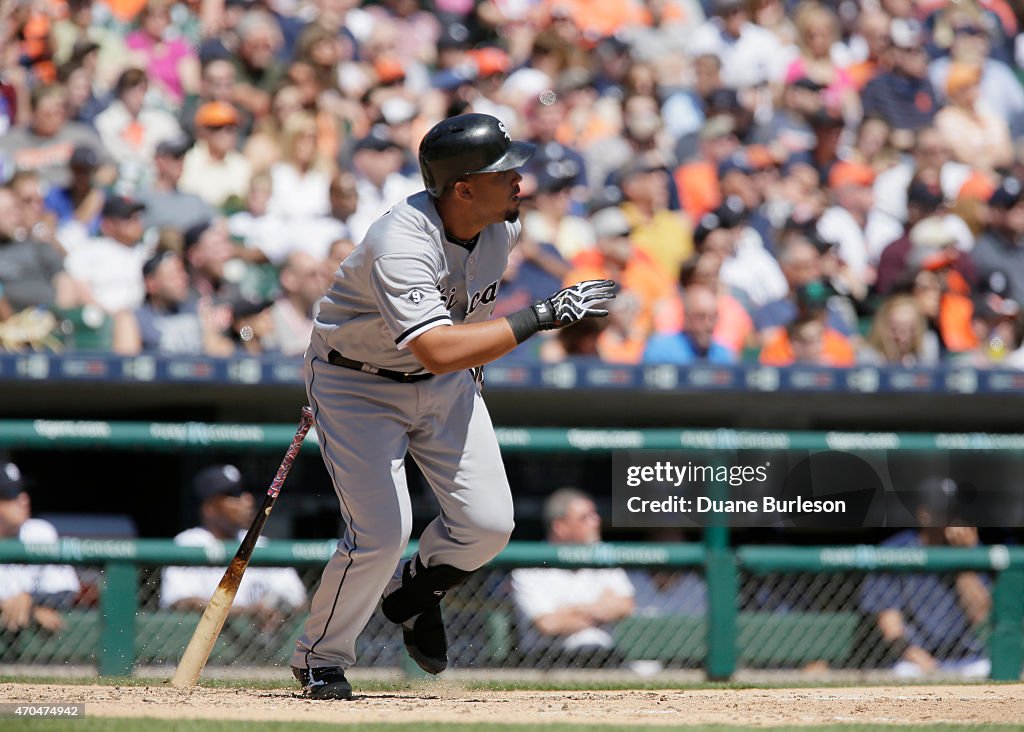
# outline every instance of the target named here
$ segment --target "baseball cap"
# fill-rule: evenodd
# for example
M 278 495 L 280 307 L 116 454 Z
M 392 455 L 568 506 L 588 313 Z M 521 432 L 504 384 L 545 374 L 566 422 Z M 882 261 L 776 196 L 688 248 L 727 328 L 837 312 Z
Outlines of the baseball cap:
M 613 176 L 617 181 L 619 185 L 623 184 L 637 176 L 660 171 L 665 171 L 667 167 L 658 160 L 642 155 L 639 157 L 635 158 Z
M 632 227 L 627 218 L 620 208 L 616 206 L 611 206 L 600 210 L 591 217 L 591 224 L 598 239 L 609 239 L 618 237 L 627 236 L 631 233 Z
M 956 245 L 956 235 L 942 216 L 930 216 L 923 219 L 912 227 L 909 233 L 909 237 L 912 248 L 908 261 L 912 268 L 932 270 L 940 269 L 951 264 L 957 259 L 958 255 L 956 251 L 951 249 Z
M 194 121 L 197 126 L 210 127 L 221 127 L 238 124 L 238 112 L 232 104 L 222 101 L 213 101 L 202 104 L 196 111 Z
M 744 154 L 740 152 L 730 156 L 719 163 L 717 171 L 718 178 L 721 179 L 731 172 L 739 172 L 745 175 L 751 174 L 753 170 Z
M 540 193 L 559 191 L 572 185 L 581 171 L 578 161 L 568 153 L 567 149 L 555 141 L 538 147 L 534 155 L 523 167 L 523 174 L 533 174 L 537 182 L 537 189 Z
M 386 123 L 389 125 L 401 124 L 414 119 L 418 112 L 416 105 L 404 98 L 395 96 L 388 99 L 383 102 L 380 107 L 381 115 Z
M 1004 177 L 997 189 L 990 196 L 988 202 L 990 206 L 998 208 L 1007 209 L 1014 207 L 1024 196 L 1024 189 L 1021 184 L 1020 180 L 1012 176 Z
M 74 148 L 69 163 L 69 167 L 74 170 L 93 170 L 99 166 L 99 156 L 97 152 L 93 147 L 86 145 L 82 145 Z
M 479 77 L 488 77 L 496 74 L 505 73 L 509 70 L 511 63 L 509 55 L 503 50 L 494 46 L 467 50 L 465 55 L 475 63 Z
M 712 12 L 716 15 L 722 15 L 732 10 L 746 6 L 744 0 L 713 0 L 712 5 Z
M 393 140 L 385 126 L 375 126 L 369 134 L 359 140 L 354 147 L 353 152 L 359 152 L 365 150 L 370 150 L 380 152 L 386 151 L 392 149 L 401 149 L 401 146 Z
M 694 239 L 698 244 L 703 242 L 715 229 L 732 229 L 742 224 L 746 213 L 745 206 L 737 196 L 728 196 L 725 201 L 713 211 L 705 214 L 701 217 L 694 231 Z
M 205 468 L 198 473 L 193 480 L 193 490 L 196 497 L 203 501 L 219 496 L 238 496 L 245 492 L 240 471 L 232 464 L 221 464 Z
M 875 180 L 875 170 L 867 164 L 847 161 L 839 161 L 833 165 L 828 175 L 828 187 L 833 188 L 839 188 L 847 185 L 870 186 Z
M 920 48 L 923 41 L 923 36 L 920 23 L 915 20 L 899 18 L 894 18 L 890 25 L 890 39 L 893 45 L 898 48 L 910 50 Z
M 243 298 L 239 298 L 231 304 L 232 315 L 233 319 L 239 319 L 253 316 L 266 310 L 274 305 L 274 300 L 269 299 L 256 301 Z
M 25 490 L 25 483 L 21 473 L 17 465 L 12 462 L 0 463 L 0 500 L 13 500 Z
M 123 196 L 114 195 L 108 198 L 105 202 L 101 212 L 102 218 L 127 219 L 146 208 L 145 204 Z
M 392 57 L 385 56 L 379 58 L 374 62 L 373 67 L 378 79 L 379 83 L 385 85 L 397 82 L 405 78 L 406 74 L 403 64 L 399 59 Z
M 184 137 L 162 140 L 157 146 L 155 152 L 156 156 L 161 156 L 177 158 L 182 158 L 192 146 L 192 141 Z
M 186 229 L 183 235 L 183 244 L 185 251 L 194 246 L 199 241 L 203 234 L 211 225 L 212 221 L 202 221 Z
M 442 28 L 440 36 L 437 41 L 437 50 L 456 49 L 463 49 L 469 47 L 470 37 L 470 30 L 466 25 L 460 22 L 449 22 Z
M 908 204 L 914 204 L 922 207 L 928 210 L 936 210 L 944 201 L 943 195 L 939 186 L 930 184 L 918 178 L 914 178 L 910 183 L 907 190 L 907 200 Z
M 155 273 L 163 262 L 176 256 L 178 256 L 177 253 L 171 250 L 165 249 L 155 254 L 144 263 L 142 269 L 142 273 L 144 277 L 150 277 Z

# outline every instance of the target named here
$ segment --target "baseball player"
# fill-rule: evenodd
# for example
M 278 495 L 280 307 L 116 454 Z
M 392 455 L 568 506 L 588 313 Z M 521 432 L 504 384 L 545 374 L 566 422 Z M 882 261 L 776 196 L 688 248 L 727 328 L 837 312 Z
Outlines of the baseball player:
M 397 204 L 372 225 L 361 243 L 342 264 L 321 304 L 305 359 L 307 394 L 314 413 L 323 458 L 337 492 L 346 529 L 313 597 L 310 615 L 292 658 L 293 672 L 309 697 L 343 699 L 352 694 L 344 673 L 355 661 L 355 641 L 383 595 L 382 613 L 402 627 L 407 652 L 424 670 L 436 674 L 447 668 L 447 643 L 439 604 L 445 593 L 504 549 L 513 528 L 512 499 L 496 438 L 475 377 L 481 366 L 506 354 L 535 333 L 608 313 L 600 307 L 613 298 L 613 281 L 584 281 L 507 317 L 490 320 L 507 256 L 519 237 L 519 168 L 533 155 L 533 145 L 511 140 L 500 120 L 486 114 L 466 114 L 443 120 L 426 133 L 419 150 L 419 165 L 427 188 Z M 439 501 L 441 511 L 420 536 L 418 553 L 407 562 L 399 562 L 410 537 L 412 517 L 404 467 L 406 452 L 413 456 Z

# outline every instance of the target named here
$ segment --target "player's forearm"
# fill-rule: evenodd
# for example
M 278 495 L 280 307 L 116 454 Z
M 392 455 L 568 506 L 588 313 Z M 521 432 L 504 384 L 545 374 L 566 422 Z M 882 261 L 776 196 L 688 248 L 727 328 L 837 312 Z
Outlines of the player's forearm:
M 518 344 L 506 318 L 489 321 L 433 328 L 409 343 L 409 348 L 424 367 L 434 374 L 442 374 L 471 368 L 491 362 L 513 350 Z

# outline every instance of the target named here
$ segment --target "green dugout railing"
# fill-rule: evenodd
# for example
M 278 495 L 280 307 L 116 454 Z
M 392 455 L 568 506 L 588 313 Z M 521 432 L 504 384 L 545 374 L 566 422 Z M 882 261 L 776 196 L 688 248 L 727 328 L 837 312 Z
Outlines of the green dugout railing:
M 720 429 L 637 429 L 535 428 L 496 428 L 497 436 L 503 450 L 510 452 L 608 451 L 622 449 L 696 449 L 719 450 L 753 449 L 842 450 L 895 450 L 928 451 L 966 450 L 1024 451 L 1024 434 L 946 433 L 767 431 Z M 284 449 L 294 436 L 295 426 L 290 424 L 245 424 L 182 422 L 144 422 L 53 420 L 0 420 L 0 448 L 44 449 L 99 448 L 179 451 L 218 448 L 268 450 Z M 316 450 L 316 440 L 306 440 L 306 450 Z
M 818 572 L 867 571 L 992 571 L 997 573 L 991 616 L 990 654 L 993 680 L 1019 680 L 1024 659 L 1024 548 L 993 546 L 978 548 L 884 548 L 872 546 L 786 547 L 747 546 L 731 550 L 714 537 L 705 544 L 602 544 L 590 546 L 555 546 L 539 543 L 513 542 L 488 565 L 496 569 L 528 566 L 577 567 L 704 567 L 708 589 L 707 655 L 705 664 L 709 679 L 728 679 L 736 668 L 738 628 L 737 589 L 740 569 L 753 573 L 809 571 Z M 98 666 L 102 675 L 130 675 L 134 665 L 135 618 L 138 612 L 138 566 L 143 565 L 180 565 L 225 566 L 237 547 L 228 542 L 215 549 L 181 547 L 168 540 L 92 540 L 67 538 L 51 544 L 24 544 L 10 540 L 0 541 L 0 562 L 103 565 L 105 578 L 100 601 L 102 624 Z M 321 567 L 335 550 L 335 540 L 325 541 L 278 542 L 255 550 L 252 564 Z M 412 543 L 407 553 L 416 551 Z

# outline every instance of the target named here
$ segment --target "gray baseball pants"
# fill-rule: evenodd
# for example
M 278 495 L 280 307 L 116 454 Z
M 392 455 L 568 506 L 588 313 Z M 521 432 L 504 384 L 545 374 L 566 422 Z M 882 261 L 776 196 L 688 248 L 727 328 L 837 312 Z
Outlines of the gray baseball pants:
M 355 643 L 399 565 L 410 538 L 412 518 L 404 464 L 406 453 L 411 453 L 440 503 L 441 514 L 424 529 L 417 552 L 424 566 L 449 565 L 469 572 L 480 567 L 505 548 L 514 526 L 511 494 L 493 427 L 485 405 L 468 369 L 413 383 L 404 383 L 330 364 L 309 351 L 305 368 L 307 393 L 314 415 L 322 455 L 338 497 L 346 529 L 311 601 L 311 611 L 291 661 L 299 668 L 331 666 L 350 667 L 355 663 Z

